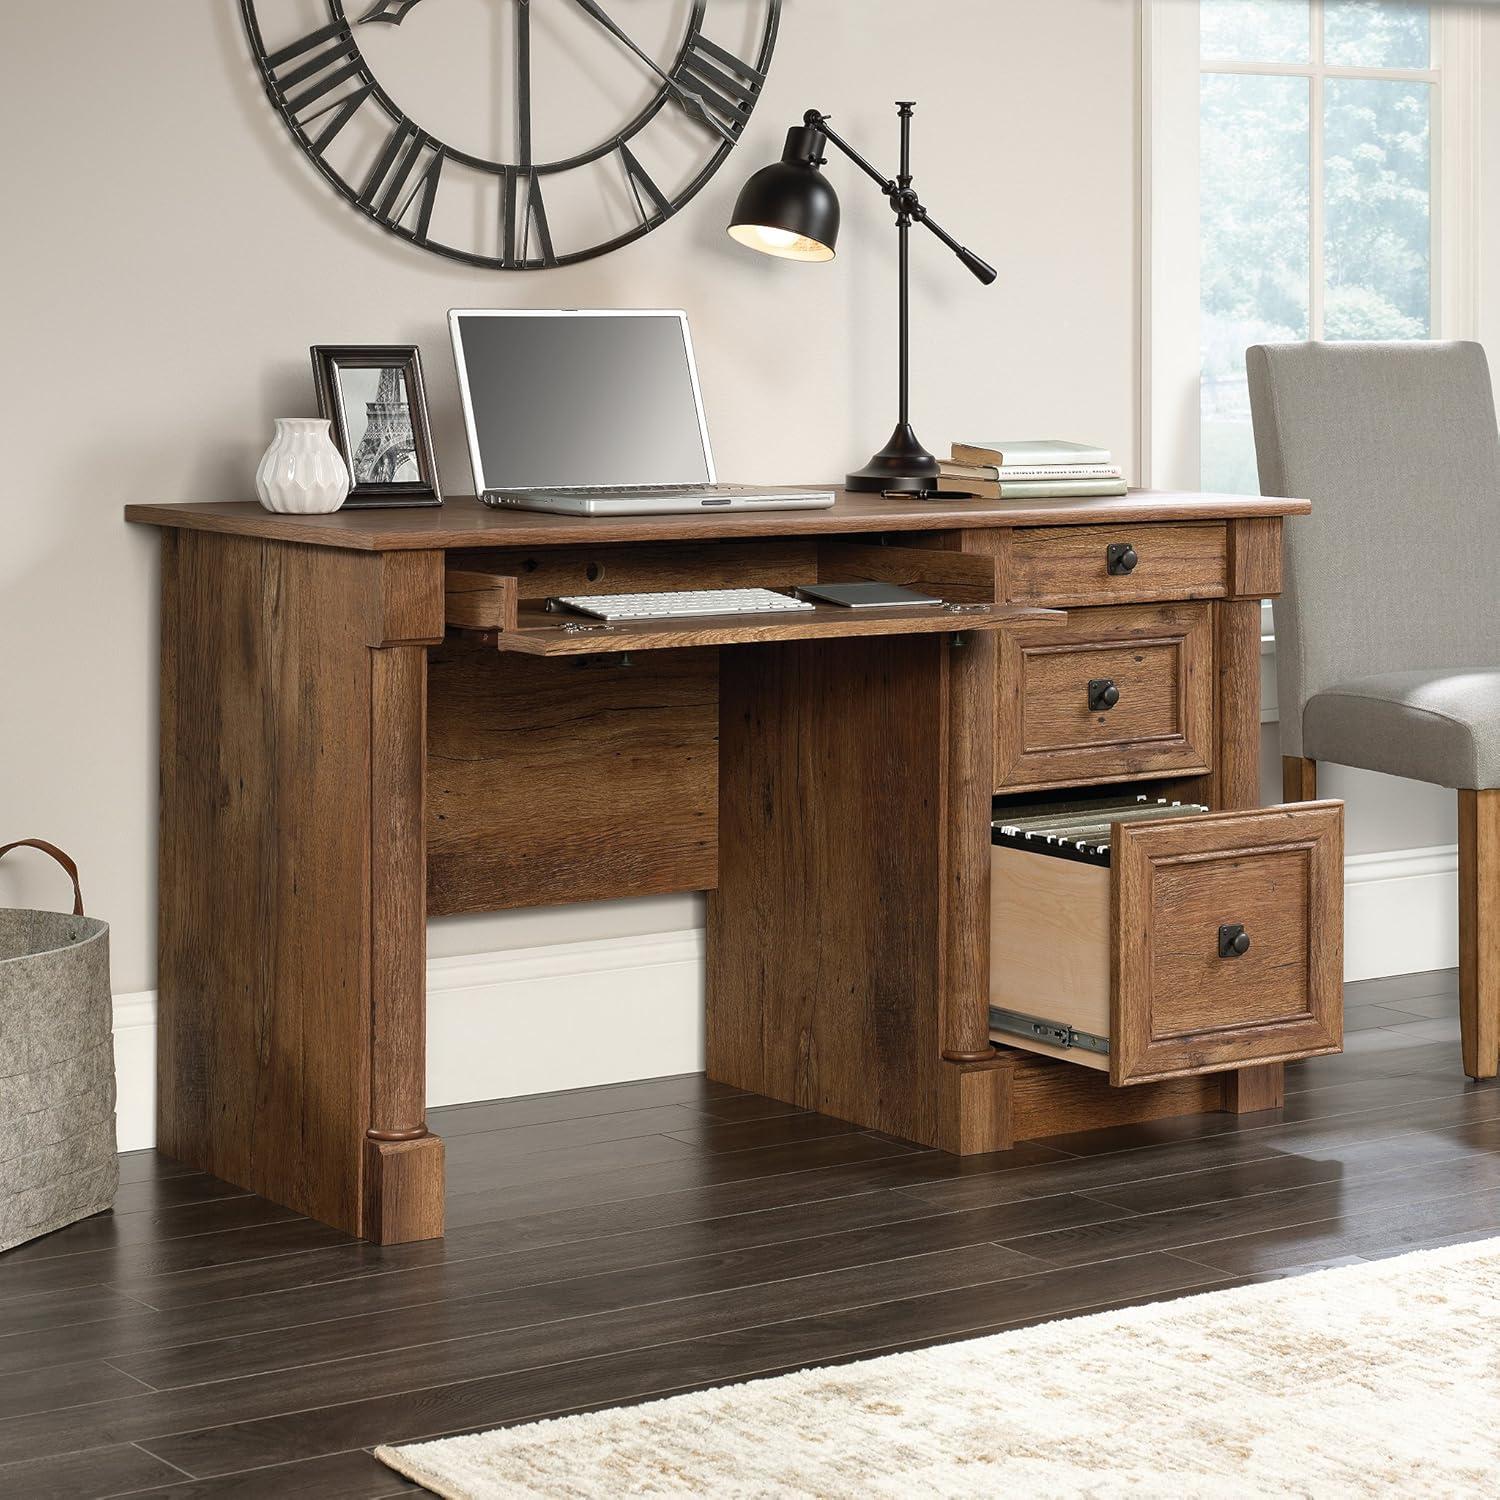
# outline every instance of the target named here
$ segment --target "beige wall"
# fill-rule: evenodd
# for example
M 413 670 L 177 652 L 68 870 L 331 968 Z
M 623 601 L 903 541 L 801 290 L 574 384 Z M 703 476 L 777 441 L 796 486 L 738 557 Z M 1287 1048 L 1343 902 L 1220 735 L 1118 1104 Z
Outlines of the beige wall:
M 894 238 L 883 203 L 846 165 L 832 165 L 847 215 L 837 263 L 814 269 L 760 259 L 731 244 L 722 229 L 742 176 L 778 152 L 784 128 L 815 103 L 880 163 L 893 161 L 893 98 L 915 96 L 918 185 L 939 217 L 1001 269 L 998 285 L 983 291 L 933 242 L 915 246 L 914 420 L 930 447 L 973 433 L 1054 433 L 1100 441 L 1133 461 L 1133 6 L 1120 0 L 788 0 L 768 87 L 742 147 L 686 212 L 640 242 L 601 260 L 539 275 L 466 270 L 394 240 L 338 201 L 296 149 L 261 92 L 233 1 L 10 0 L 0 12 L 0 103 L 7 139 L 0 416 L 6 431 L 0 550 L 0 837 L 36 834 L 59 842 L 79 859 L 90 909 L 112 921 L 115 991 L 154 985 L 156 536 L 121 522 L 126 502 L 252 498 L 252 473 L 275 416 L 313 411 L 306 348 L 312 342 L 419 342 L 425 354 L 442 477 L 451 493 L 470 488 L 443 317 L 450 305 L 683 305 L 691 314 L 720 475 L 731 480 L 825 480 L 882 442 L 893 418 Z M 697 903 L 687 899 L 437 926 L 434 953 L 694 923 Z M 0 904 L 58 904 L 61 877 L 24 854 L 0 864 Z

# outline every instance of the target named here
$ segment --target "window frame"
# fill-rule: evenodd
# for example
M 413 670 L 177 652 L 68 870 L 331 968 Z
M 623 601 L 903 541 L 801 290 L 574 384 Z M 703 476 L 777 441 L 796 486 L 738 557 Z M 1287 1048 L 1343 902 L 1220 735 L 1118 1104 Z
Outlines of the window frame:
M 1199 4 L 1173 0 L 1137 0 L 1137 195 L 1139 367 L 1136 404 L 1140 484 L 1193 491 L 1200 489 L 1199 191 L 1199 94 L 1203 72 L 1307 77 L 1310 91 L 1309 326 L 1314 339 L 1323 333 L 1323 89 L 1326 78 L 1417 80 L 1431 85 L 1431 329 L 1433 338 L 1475 337 L 1478 325 L 1480 220 L 1478 171 L 1479 17 L 1471 5 L 1432 5 L 1432 59 L 1427 69 L 1396 69 L 1332 65 L 1322 62 L 1324 0 L 1310 0 L 1310 55 L 1307 61 L 1264 63 L 1200 58 Z

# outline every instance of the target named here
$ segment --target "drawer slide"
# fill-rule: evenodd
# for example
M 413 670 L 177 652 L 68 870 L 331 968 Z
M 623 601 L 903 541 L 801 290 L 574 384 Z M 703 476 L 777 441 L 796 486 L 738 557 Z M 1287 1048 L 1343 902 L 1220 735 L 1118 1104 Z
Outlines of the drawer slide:
M 1074 1029 L 1066 1023 L 1042 1020 L 1027 1014 L 991 1005 L 989 1009 L 989 1024 L 991 1032 L 1000 1032 L 1026 1040 L 1045 1043 L 1050 1046 L 1065 1050 L 1076 1048 L 1101 1055 L 1107 1056 L 1110 1050 L 1108 1037 Z

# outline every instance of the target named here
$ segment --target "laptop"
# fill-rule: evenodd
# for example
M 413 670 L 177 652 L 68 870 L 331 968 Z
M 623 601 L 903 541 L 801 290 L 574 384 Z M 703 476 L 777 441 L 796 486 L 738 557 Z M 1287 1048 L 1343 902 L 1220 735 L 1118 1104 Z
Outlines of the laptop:
M 450 310 L 449 321 L 476 493 L 490 506 L 603 517 L 658 513 L 822 509 L 834 505 L 833 491 L 717 484 L 686 316 L 681 310 L 581 310 Z

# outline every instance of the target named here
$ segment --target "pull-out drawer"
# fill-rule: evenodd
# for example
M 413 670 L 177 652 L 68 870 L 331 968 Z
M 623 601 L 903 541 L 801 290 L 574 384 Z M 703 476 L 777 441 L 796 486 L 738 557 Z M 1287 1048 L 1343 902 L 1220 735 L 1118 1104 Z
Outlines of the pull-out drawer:
M 1097 784 L 1158 776 L 1199 774 L 1208 771 L 1212 734 L 1211 625 L 1209 604 L 1184 604 L 1070 610 L 1065 620 L 1038 626 L 1003 640 L 999 655 L 1000 696 L 996 740 L 996 790 L 1019 791 L 1058 785 Z
M 1122 524 L 1019 528 L 997 534 L 1000 584 L 996 597 L 1008 602 L 1064 607 L 1118 603 L 1222 598 L 1227 594 L 1228 534 L 1225 522 Z
M 1130 803 L 1087 816 L 997 820 L 993 843 L 990 981 L 992 1039 L 1109 1072 L 1111 1084 L 1123 1085 L 1297 1059 L 1342 1049 L 1342 803 L 1316 802 L 1216 814 Z

